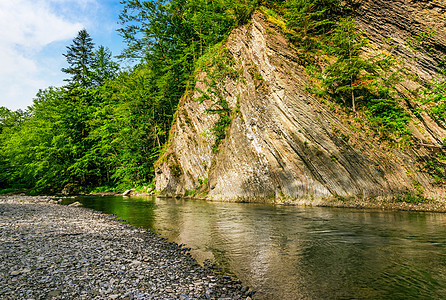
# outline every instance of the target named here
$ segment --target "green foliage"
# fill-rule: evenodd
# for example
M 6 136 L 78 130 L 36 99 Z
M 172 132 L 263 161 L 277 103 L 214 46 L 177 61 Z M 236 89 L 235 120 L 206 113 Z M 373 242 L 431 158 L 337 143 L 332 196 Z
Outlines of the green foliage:
M 112 55 L 111 51 L 107 48 L 101 45 L 93 54 L 92 59 L 92 72 L 91 76 L 95 85 L 103 85 L 106 80 L 115 78 L 119 69 L 119 65 L 112 60 Z
M 425 89 L 421 97 L 418 99 L 422 105 L 419 111 L 423 110 L 427 112 L 439 126 L 446 128 L 446 69 L 443 67 L 441 75 L 431 81 L 427 89 Z M 424 161 L 426 171 L 430 174 L 435 181 L 444 183 L 446 180 L 446 156 L 443 151 L 432 156 L 427 160 Z M 439 144 L 443 150 L 446 149 L 446 139 L 442 139 Z
M 110 180 L 118 184 L 131 185 L 135 183 L 141 184 L 150 181 L 154 175 L 153 165 L 163 145 L 167 140 L 167 136 L 176 107 L 172 106 L 169 98 L 159 97 L 156 85 L 154 85 L 156 73 L 154 74 L 151 68 L 142 65 L 131 71 L 121 73 L 115 80 L 107 82 L 104 86 L 98 89 L 97 96 L 101 99 L 92 124 L 94 128 L 90 137 L 95 140 L 96 147 L 91 151 L 96 151 L 98 155 L 107 158 L 107 165 L 111 168 L 108 172 Z
M 424 161 L 425 170 L 426 170 L 436 182 L 444 183 L 446 180 L 446 155 L 442 153 L 439 153 L 434 156 L 429 158 L 428 160 Z
M 26 120 L 27 116 L 27 112 L 26 112 L 22 110 L 12 111 L 8 109 L 5 107 L 0 107 L 0 133 L 12 128 L 15 128 L 21 124 Z
M 322 77 L 323 86 L 331 97 L 350 106 L 355 113 L 357 105 L 364 109 L 371 126 L 380 133 L 382 137 L 388 140 L 394 140 L 394 137 L 403 137 L 403 143 L 408 141 L 409 131 L 407 127 L 410 117 L 399 104 L 400 97 L 396 90 L 396 86 L 402 79 L 402 69 L 398 67 L 394 58 L 385 54 L 380 54 L 370 57 L 363 57 L 362 48 L 367 44 L 367 40 L 356 27 L 352 18 L 346 18 L 339 22 L 331 35 L 326 38 L 327 45 L 326 53 L 334 57 L 334 62 L 324 69 Z
M 370 124 L 383 138 L 393 140 L 400 137 L 406 142 L 409 138 L 409 132 L 407 126 L 410 118 L 400 106 L 400 96 L 396 91 L 396 86 L 402 79 L 402 70 L 391 56 L 384 54 L 380 54 L 370 57 L 365 57 L 362 49 L 369 43 L 361 31 L 356 28 L 354 19 L 348 16 L 359 1 L 315 0 L 292 0 L 288 1 L 276 1 L 263 3 L 270 8 L 264 10 L 270 17 L 272 9 L 285 19 L 286 26 L 285 30 L 293 44 L 298 48 L 299 62 L 305 66 L 308 74 L 321 81 L 321 88 L 311 86 L 309 90 L 321 97 L 327 96 L 344 104 L 355 112 L 358 106 L 365 111 Z M 416 38 L 420 43 L 431 37 L 433 33 L 428 33 Z M 322 65 L 320 61 L 328 61 L 328 66 Z
M 420 32 L 413 37 L 415 38 L 409 38 L 406 42 L 407 44 L 412 50 L 425 52 L 429 55 L 431 55 L 433 51 L 430 44 L 426 42 L 429 40 L 434 36 L 438 34 L 435 30 L 429 30 L 431 29 L 424 31 Z
M 58 89 L 52 88 L 40 92 L 29 112 L 30 116 L 26 122 L 2 135 L 2 145 L 0 157 L 8 167 L 8 171 L 1 174 L 5 187 L 12 185 L 29 189 L 37 193 L 59 192 L 65 187 L 92 189 L 96 186 L 125 187 L 152 181 L 153 175 L 153 165 L 162 146 L 166 141 L 175 107 L 156 95 L 157 91 L 151 71 L 142 65 L 134 70 L 120 73 L 115 79 L 110 79 L 102 86 L 86 89 L 73 86 Z
M 241 71 L 234 68 L 233 67 L 235 63 L 234 59 L 225 46 L 217 44 L 204 56 L 197 62 L 197 70 L 205 71 L 207 75 L 205 80 L 208 87 L 206 91 L 201 91 L 202 96 L 198 98 L 199 103 L 208 100 L 212 101 L 211 107 L 205 110 L 210 114 L 218 114 L 219 118 L 211 130 L 211 132 L 215 137 L 215 141 L 212 150 L 217 151 L 220 145 L 226 137 L 227 132 L 232 120 L 232 111 L 228 103 L 220 91 L 222 87 L 221 83 L 227 78 L 231 78 L 236 79 L 239 75 Z
M 194 63 L 207 49 L 225 38 L 232 28 L 246 22 L 257 5 L 257 1 L 247 0 L 232 1 L 228 0 L 216 0 L 212 1 L 202 0 L 185 1 L 181 0 L 172 0 L 167 2 L 123 0 L 124 8 L 120 16 L 123 27 L 119 30 L 127 45 L 127 49 L 121 56 L 136 59 L 142 59 L 159 58 L 162 64 L 169 63 L 173 59 L 177 65 L 190 71 Z
M 407 194 L 409 195 L 397 196 L 395 199 L 396 202 L 402 202 L 415 204 L 428 202 L 430 200 L 425 198 L 421 195 L 417 195 Z
M 392 135 L 396 133 L 397 135 L 407 139 L 410 132 L 407 127 L 410 118 L 403 108 L 401 108 L 396 100 L 389 98 L 391 99 L 371 99 L 367 104 L 368 112 L 367 112 L 371 126 L 381 133 L 383 138 L 388 140 L 392 140 Z M 406 141 L 403 141 L 404 144 Z
M 286 26 L 292 32 L 289 36 L 292 42 L 297 43 L 305 49 L 309 49 L 317 47 L 321 40 L 316 37 L 327 32 L 332 28 L 336 17 L 341 13 L 341 0 L 291 0 L 289 1 L 285 1 L 284 5 L 283 13 L 286 20 Z
M 118 65 L 113 61 L 110 51 L 102 45 L 95 51 L 93 42 L 86 30 L 81 30 L 64 55 L 69 66 L 61 70 L 70 75 L 68 86 L 61 88 L 49 88 L 39 93 L 31 107 L 25 112 L 12 112 L 4 108 L 0 108 L 0 189 L 24 189 L 31 193 L 54 193 L 62 191 L 113 190 L 143 185 L 151 181 L 154 175 L 154 164 L 167 140 L 170 127 L 180 98 L 194 79 L 195 64 L 209 49 L 226 38 L 232 28 L 247 22 L 258 1 L 244 0 L 235 1 L 223 0 L 212 1 L 196 0 L 191 1 L 173 0 L 166 2 L 154 1 L 124 0 L 121 16 L 121 33 L 127 46 L 120 58 L 138 59 L 139 63 L 132 69 L 118 73 Z M 221 116 L 211 134 L 216 135 L 216 146 L 223 139 L 230 120 L 230 112 L 226 102 L 215 94 L 211 97 L 216 101 L 207 112 Z M 221 52 L 225 63 L 213 65 L 214 70 L 235 71 L 225 67 L 228 53 Z M 219 77 L 215 76 L 211 87 L 216 87 Z
M 5 194 L 9 194 L 13 193 L 12 194 L 20 192 L 21 191 L 15 188 L 6 188 L 4 189 L 0 189 L 0 195 Z
M 228 128 L 233 120 L 229 114 L 229 109 L 225 108 L 223 108 L 223 109 L 219 111 L 220 118 L 219 119 L 213 127 L 212 130 L 213 135 L 214 134 L 215 138 L 215 142 L 212 148 L 213 151 L 217 151 L 219 146 L 223 142 L 226 137 Z
M 81 86 L 85 88 L 92 86 L 92 77 L 93 69 L 92 64 L 94 43 L 93 43 L 92 39 L 86 30 L 82 28 L 78 33 L 77 37 L 73 41 L 73 43 L 69 46 L 67 46 L 67 53 L 63 54 L 69 64 L 69 68 L 62 68 L 62 72 L 72 75 L 73 76 L 69 79 L 64 80 L 72 84 Z
M 356 95 L 358 91 L 364 89 L 364 82 L 370 78 L 370 74 L 364 72 L 372 67 L 369 61 L 365 60 L 360 56 L 361 50 L 367 41 L 363 36 L 361 32 L 356 29 L 353 19 L 348 18 L 339 22 L 333 33 L 329 38 L 330 43 L 327 49 L 327 53 L 336 56 L 335 62 L 329 65 L 324 71 L 324 78 L 323 83 L 326 88 L 335 98 L 340 98 L 345 104 L 349 99 L 354 112 L 356 109 Z
M 8 139 L 14 132 L 18 130 L 19 126 L 26 120 L 27 116 L 26 112 L 20 110 L 16 111 L 11 111 L 5 107 L 0 107 L 0 189 L 9 188 L 9 184 L 12 172 L 11 164 L 9 160 L 8 155 L 3 150 L 6 143 Z
M 446 127 L 446 68 L 442 68 L 441 75 L 433 79 L 429 84 L 428 88 L 424 90 L 423 94 L 418 100 L 424 105 L 423 109 L 427 111 L 430 116 L 436 121 L 436 123 L 443 127 Z
M 54 192 L 68 182 L 85 182 L 87 174 L 80 172 L 75 173 L 71 171 L 73 163 L 82 156 L 83 151 L 89 147 L 85 140 L 87 135 L 85 107 L 88 94 L 84 89 L 74 89 L 69 92 L 67 90 L 50 88 L 39 92 L 33 106 L 29 110 L 29 119 L 6 137 L 2 149 L 2 156 L 6 158 L 9 164 L 9 170 L 8 179 L 16 186 L 28 187 L 40 192 Z

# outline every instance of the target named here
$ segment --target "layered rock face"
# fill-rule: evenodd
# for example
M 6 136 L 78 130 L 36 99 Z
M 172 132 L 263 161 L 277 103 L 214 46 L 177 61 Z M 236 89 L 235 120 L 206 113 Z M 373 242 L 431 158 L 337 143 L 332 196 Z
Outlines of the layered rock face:
M 357 24 L 360 29 L 365 31 L 370 40 L 383 48 L 386 48 L 396 56 L 404 58 L 408 63 L 411 73 L 416 75 L 420 80 L 428 80 L 438 72 L 438 65 L 443 61 L 446 50 L 446 1 L 436 0 L 377 0 L 373 1 L 361 1 L 359 7 L 355 12 L 357 19 Z
M 346 114 L 336 112 L 308 91 L 309 82 L 302 67 L 297 62 L 298 55 L 278 28 L 268 22 L 265 16 L 255 12 L 251 24 L 235 29 L 225 44 L 236 63 L 235 68 L 242 70 L 239 78 L 228 78 L 218 86 L 233 112 L 232 121 L 225 138 L 217 150 L 213 149 L 215 137 L 209 133 L 218 120 L 218 116 L 205 112 L 211 105 L 211 99 L 199 104 L 200 91 L 206 90 L 206 73 L 199 74 L 196 91 L 188 93 L 181 101 L 166 151 L 156 166 L 156 189 L 162 194 L 170 196 L 184 195 L 192 191 L 206 195 L 207 199 L 238 201 L 273 202 L 291 200 L 315 201 L 330 197 L 389 197 L 409 193 L 439 198 L 443 193 L 442 187 L 435 184 L 430 175 L 423 171 L 422 160 L 439 149 L 421 145 L 434 145 L 444 134 L 443 130 L 428 119 L 411 125 L 416 144 L 404 149 L 377 143 L 368 132 L 356 130 Z M 381 40 L 377 26 L 367 25 L 368 15 L 363 12 L 358 24 L 373 37 L 375 33 L 377 45 Z M 431 66 L 419 72 L 436 73 Z M 418 85 L 415 81 L 407 85 Z M 411 13 L 406 11 L 408 19 Z

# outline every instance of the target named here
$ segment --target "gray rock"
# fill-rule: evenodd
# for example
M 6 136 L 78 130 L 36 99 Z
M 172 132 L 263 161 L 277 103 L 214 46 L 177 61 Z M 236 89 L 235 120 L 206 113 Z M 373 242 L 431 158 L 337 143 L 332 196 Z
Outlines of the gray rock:
M 128 196 L 134 191 L 136 190 L 134 189 L 128 189 L 130 190 L 126 190 L 122 195 L 124 196 Z

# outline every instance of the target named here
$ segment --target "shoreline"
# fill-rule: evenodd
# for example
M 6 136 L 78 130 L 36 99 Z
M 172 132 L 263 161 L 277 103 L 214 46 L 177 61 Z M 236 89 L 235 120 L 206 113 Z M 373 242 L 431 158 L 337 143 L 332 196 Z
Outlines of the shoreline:
M 401 211 L 424 212 L 446 213 L 446 202 L 430 199 L 425 199 L 413 202 L 401 200 L 406 198 L 388 197 L 380 197 L 361 199 L 353 197 L 349 198 L 333 197 L 329 198 L 325 198 L 314 200 L 305 199 L 301 200 L 294 200 L 281 201 L 276 204 L 283 205 L 292 205 L 303 206 L 324 207 L 343 208 L 358 209 L 365 209 L 389 211 Z
M 331 197 L 315 199 L 301 199 L 297 200 L 293 199 L 276 199 L 272 201 L 256 201 L 248 198 L 230 199 L 212 199 L 204 197 L 185 196 L 175 195 L 133 194 L 129 196 L 142 196 L 164 198 L 178 198 L 192 200 L 197 200 L 215 202 L 251 203 L 291 206 L 312 207 L 325 207 L 340 208 L 363 209 L 374 209 L 390 211 L 402 211 L 425 212 L 429 212 L 446 213 L 446 202 L 429 199 L 424 199 L 423 201 L 413 202 L 407 202 L 403 200 L 395 200 L 398 198 L 392 197 L 383 197 L 367 198 L 367 200 L 353 197 L 349 198 L 340 198 Z
M 0 257 L 2 264 L 0 268 L 0 298 L 5 299 L 239 299 L 250 299 L 254 293 L 249 289 L 242 286 L 241 282 L 228 276 L 215 274 L 211 267 L 199 265 L 191 256 L 187 249 L 170 242 L 148 230 L 121 223 L 113 216 L 104 214 L 87 208 L 56 205 L 58 196 L 0 196 Z
M 48 197 L 57 199 L 72 198 L 80 196 L 114 196 L 137 197 L 149 197 L 194 200 L 216 202 L 253 203 L 291 206 L 312 207 L 354 208 L 359 209 L 373 209 L 393 211 L 433 212 L 442 213 L 446 213 L 446 198 L 442 200 L 435 198 L 411 197 L 411 195 L 388 196 L 366 197 L 362 198 L 356 197 L 337 197 L 333 196 L 325 197 L 310 197 L 302 199 L 286 198 L 264 199 L 248 197 L 226 198 L 220 198 L 204 195 L 191 195 L 173 194 L 138 192 L 132 189 L 123 193 L 113 192 L 102 192 L 83 194 L 67 194 L 47 196 L 28 196 L 22 193 L 0 194 L 0 198 L 5 197 Z M 404 199 L 417 200 L 415 201 L 405 201 Z M 52 203 L 56 204 L 59 202 L 53 201 Z
M 290 206 L 313 207 L 322 207 L 368 209 L 374 209 L 392 211 L 434 212 L 441 213 L 446 213 L 446 198 L 443 202 L 436 199 L 425 199 L 415 202 L 405 202 L 403 197 L 397 198 L 399 197 L 370 197 L 361 199 L 356 197 L 343 198 L 341 197 L 333 197 L 297 199 L 288 198 L 286 199 L 278 199 L 259 201 L 250 198 L 224 199 L 218 199 L 205 196 L 197 196 L 171 195 L 151 193 L 141 193 L 133 191 L 125 196 L 123 193 L 111 192 L 106 192 L 72 195 L 28 196 L 22 193 L 18 194 L 13 193 L 9 194 L 0 194 L 0 201 L 2 197 L 45 197 L 55 199 L 74 198 L 80 196 L 115 196 L 138 197 L 147 197 L 166 198 L 192 200 L 196 200 L 214 202 L 253 203 Z M 53 204 L 57 204 L 60 202 L 54 201 L 49 202 Z
M 367 198 L 367 200 L 353 197 L 349 198 L 330 197 L 317 199 L 302 199 L 298 200 L 290 199 L 276 199 L 272 201 L 252 201 L 241 198 L 242 199 L 233 199 L 225 200 L 213 199 L 206 197 L 187 196 L 177 195 L 169 195 L 149 193 L 132 193 L 126 196 L 129 197 L 150 197 L 180 199 L 195 200 L 215 202 L 251 203 L 254 203 L 291 206 L 312 207 L 354 208 L 359 209 L 373 209 L 393 211 L 433 212 L 442 213 L 446 213 L 446 202 L 430 199 L 424 199 L 424 201 L 412 202 L 408 202 L 401 200 L 397 201 L 395 197 L 383 197 Z M 100 196 L 104 195 L 115 196 L 123 196 L 123 193 L 92 193 L 85 196 Z

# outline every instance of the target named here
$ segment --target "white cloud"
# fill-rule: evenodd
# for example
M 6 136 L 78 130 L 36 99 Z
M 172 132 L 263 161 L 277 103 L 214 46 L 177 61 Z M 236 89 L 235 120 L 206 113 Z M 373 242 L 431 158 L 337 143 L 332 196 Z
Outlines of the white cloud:
M 5 106 L 12 109 L 23 108 L 32 104 L 32 100 L 39 88 L 45 88 L 50 85 L 55 84 L 54 79 L 47 76 L 54 67 L 40 64 L 39 59 L 40 52 L 50 45 L 62 41 L 68 41 L 74 38 L 79 30 L 83 28 L 87 18 L 84 13 L 90 5 L 96 5 L 96 1 L 92 0 L 0 0 L 0 7 L 0 55 L 0 106 Z M 78 16 L 78 20 L 65 16 L 61 9 Z M 60 70 L 60 66 L 55 66 L 56 70 Z
M 48 1 L 22 0 L 2 0 L 0 7 L 0 26 L 7 29 L 0 32 L 0 43 L 12 43 L 24 46 L 29 48 L 38 49 L 52 42 L 69 38 L 83 26 L 79 23 L 71 23 L 66 21 L 51 11 Z

